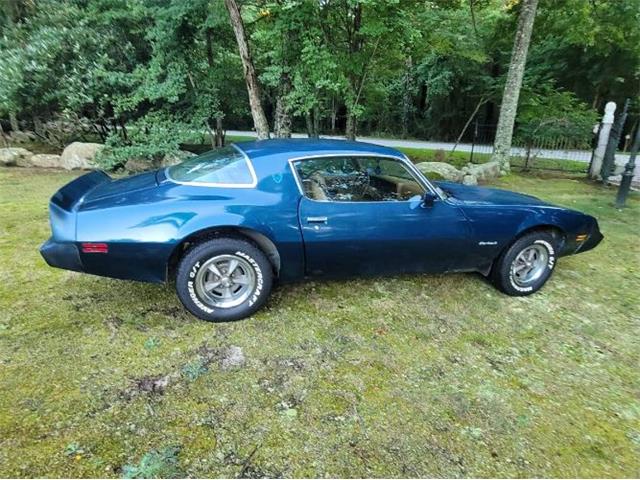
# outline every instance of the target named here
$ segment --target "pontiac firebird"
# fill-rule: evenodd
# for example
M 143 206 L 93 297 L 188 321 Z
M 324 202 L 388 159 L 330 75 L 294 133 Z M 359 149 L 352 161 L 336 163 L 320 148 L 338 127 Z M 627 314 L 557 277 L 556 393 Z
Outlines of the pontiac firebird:
M 179 299 L 193 315 L 208 321 L 230 321 L 250 316 L 266 303 L 274 281 L 287 282 L 307 278 L 414 273 L 479 272 L 488 277 L 497 288 L 508 295 L 528 295 L 540 289 L 551 276 L 558 257 L 592 250 L 603 239 L 595 217 L 547 203 L 534 197 L 503 190 L 428 180 L 402 153 L 394 149 L 358 142 L 331 140 L 268 140 L 235 144 L 191 158 L 175 166 L 116 180 L 99 170 L 88 173 L 63 186 L 50 201 L 51 238 L 42 245 L 40 252 L 50 266 L 103 276 L 150 282 L 174 281 Z

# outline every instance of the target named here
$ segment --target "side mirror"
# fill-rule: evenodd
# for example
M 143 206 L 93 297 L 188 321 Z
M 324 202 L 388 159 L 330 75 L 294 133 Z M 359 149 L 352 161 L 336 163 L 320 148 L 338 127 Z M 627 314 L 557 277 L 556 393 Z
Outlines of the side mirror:
M 424 207 L 432 207 L 438 198 L 435 194 L 430 191 L 425 192 L 425 193 L 422 198 L 422 202 L 421 206 Z

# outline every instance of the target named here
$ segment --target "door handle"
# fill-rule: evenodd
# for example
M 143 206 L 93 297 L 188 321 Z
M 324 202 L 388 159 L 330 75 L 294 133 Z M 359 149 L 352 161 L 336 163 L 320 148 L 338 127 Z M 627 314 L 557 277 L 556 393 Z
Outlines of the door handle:
M 326 224 L 328 220 L 329 219 L 325 216 L 318 216 L 314 217 L 307 217 L 307 219 L 306 219 L 308 223 L 321 224 Z

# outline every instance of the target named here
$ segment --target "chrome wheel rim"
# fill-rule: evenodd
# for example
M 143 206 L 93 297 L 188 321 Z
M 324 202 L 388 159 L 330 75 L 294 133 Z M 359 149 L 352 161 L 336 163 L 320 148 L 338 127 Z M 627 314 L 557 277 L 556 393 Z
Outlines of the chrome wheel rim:
M 203 301 L 211 306 L 219 308 L 231 308 L 239 305 L 248 299 L 255 289 L 256 281 L 255 270 L 246 259 L 235 255 L 219 255 L 206 261 L 198 271 L 195 280 L 195 284 L 198 295 Z
M 519 286 L 529 286 L 540 278 L 543 274 L 547 266 L 549 258 L 549 254 L 546 248 L 542 245 L 534 244 L 523 249 L 516 257 L 511 266 L 511 275 L 515 283 Z

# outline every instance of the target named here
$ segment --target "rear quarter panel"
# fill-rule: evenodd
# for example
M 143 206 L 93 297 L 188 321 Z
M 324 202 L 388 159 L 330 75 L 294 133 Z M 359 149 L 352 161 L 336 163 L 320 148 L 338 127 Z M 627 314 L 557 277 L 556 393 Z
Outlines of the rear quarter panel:
M 109 242 L 109 255 L 82 254 L 83 264 L 88 272 L 108 276 L 158 282 L 165 280 L 167 263 L 173 251 L 183 239 L 194 233 L 214 227 L 244 227 L 258 232 L 269 238 L 277 246 L 281 260 L 280 278 L 284 280 L 293 279 L 303 276 L 304 266 L 303 247 L 297 216 L 299 194 L 292 175 L 274 165 L 253 165 L 260 180 L 256 188 L 225 188 L 176 184 L 166 179 L 160 181 L 160 185 L 136 191 L 125 195 L 108 197 L 84 204 L 78 212 L 77 242 Z

